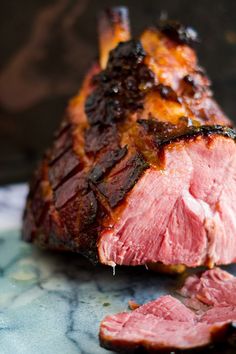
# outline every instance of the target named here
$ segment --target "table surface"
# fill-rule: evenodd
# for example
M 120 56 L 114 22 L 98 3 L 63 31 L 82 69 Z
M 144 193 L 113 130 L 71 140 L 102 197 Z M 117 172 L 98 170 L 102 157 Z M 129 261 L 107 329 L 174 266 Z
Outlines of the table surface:
M 22 211 L 27 189 L 26 185 L 16 185 L 0 189 L 0 332 L 1 354 L 66 354 L 82 353 L 95 354 L 109 353 L 104 349 L 100 348 L 97 336 L 100 322 L 105 315 L 128 310 L 128 300 L 134 299 L 140 303 L 147 301 L 174 289 L 176 283 L 175 279 L 159 277 L 150 273 L 142 267 L 137 269 L 117 268 L 114 276 L 111 268 L 99 266 L 95 267 L 77 255 L 52 253 L 39 250 L 31 245 L 23 243 L 20 239 L 20 228 Z
M 53 253 L 42 251 L 31 245 L 25 243 L 20 240 L 20 228 L 22 211 L 27 189 L 26 185 L 16 185 L 0 189 L 0 354 L 104 354 L 109 352 L 99 346 L 98 336 L 99 324 L 105 315 L 128 310 L 128 301 L 132 299 L 139 303 L 143 303 L 167 293 L 174 294 L 180 280 L 149 272 L 143 267 L 133 268 L 117 267 L 114 276 L 111 268 L 99 266 L 95 267 L 79 256 L 72 254 Z M 236 266 L 231 266 L 226 268 L 236 275 Z

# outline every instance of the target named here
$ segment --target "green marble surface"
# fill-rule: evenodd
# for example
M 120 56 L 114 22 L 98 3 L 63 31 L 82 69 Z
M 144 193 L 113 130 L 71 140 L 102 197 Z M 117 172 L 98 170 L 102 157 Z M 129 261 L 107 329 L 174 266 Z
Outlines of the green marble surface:
M 176 280 L 172 278 L 161 277 L 147 271 L 144 267 L 136 269 L 117 268 L 114 276 L 111 268 L 99 266 L 95 267 L 77 255 L 52 253 L 39 250 L 32 246 L 24 243 L 20 239 L 19 230 L 10 230 L 0 233 L 0 354 L 74 354 L 78 353 L 85 354 L 102 354 L 109 353 L 104 349 L 100 348 L 98 338 L 99 323 L 105 315 L 128 310 L 128 300 L 133 299 L 140 303 L 148 301 L 168 292 L 172 292 L 176 284 Z

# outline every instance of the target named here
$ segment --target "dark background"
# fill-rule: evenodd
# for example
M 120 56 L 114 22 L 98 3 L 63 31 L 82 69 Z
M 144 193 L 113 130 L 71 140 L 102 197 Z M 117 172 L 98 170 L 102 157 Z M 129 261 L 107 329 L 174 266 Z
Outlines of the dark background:
M 170 18 L 178 19 L 197 28 L 203 43 L 198 48 L 201 65 L 205 66 L 212 81 L 216 97 L 218 101 L 229 116 L 236 121 L 235 113 L 236 83 L 236 1 L 230 0 L 200 0 L 196 1 L 182 0 L 158 0 L 128 1 L 119 2 L 115 1 L 69 0 L 1 0 L 0 9 L 0 183 L 27 180 L 42 152 L 49 144 L 54 130 L 57 126 L 62 116 L 68 98 L 75 94 L 79 88 L 82 78 L 97 54 L 96 16 L 99 10 L 105 7 L 113 5 L 129 5 L 133 33 L 136 34 L 142 30 L 145 25 L 153 23 L 160 15 L 161 11 L 166 11 Z

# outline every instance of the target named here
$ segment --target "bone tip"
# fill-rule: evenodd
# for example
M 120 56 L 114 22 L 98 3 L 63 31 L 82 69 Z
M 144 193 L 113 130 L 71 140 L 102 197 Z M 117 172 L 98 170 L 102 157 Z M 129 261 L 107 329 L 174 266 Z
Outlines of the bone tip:
M 99 18 L 107 17 L 106 18 L 106 19 L 112 21 L 110 22 L 123 23 L 124 21 L 128 21 L 129 15 L 129 11 L 127 7 L 123 6 L 118 6 L 116 7 L 111 7 L 107 8 L 100 13 Z
M 124 28 L 128 31 L 129 31 L 129 12 L 128 8 L 124 7 L 111 7 L 113 8 L 108 8 L 100 12 L 98 16 L 98 24 L 99 32 L 102 33 L 108 29 L 114 28 L 116 26 L 120 26 Z
M 120 42 L 125 41 L 130 39 L 130 34 L 129 15 L 128 8 L 122 6 L 120 7 L 115 7 L 109 8 L 101 12 L 100 13 L 98 19 L 99 43 L 100 47 L 100 64 L 103 69 L 106 65 L 110 51 Z

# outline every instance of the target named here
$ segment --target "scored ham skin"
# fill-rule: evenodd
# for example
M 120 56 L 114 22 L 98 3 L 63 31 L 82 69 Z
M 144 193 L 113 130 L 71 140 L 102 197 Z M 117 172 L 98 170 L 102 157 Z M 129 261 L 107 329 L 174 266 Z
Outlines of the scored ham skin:
M 235 133 L 230 127 L 231 123 L 212 98 L 209 80 L 198 65 L 195 53 L 191 46 L 191 36 L 182 36 L 188 30 L 175 23 L 163 23 L 158 27 L 145 30 L 138 41 L 130 39 L 129 26 L 125 23 L 127 16 L 116 7 L 112 21 L 103 17 L 100 27 L 101 36 L 100 45 L 100 64 L 94 64 L 87 76 L 78 95 L 71 100 L 64 119 L 54 138 L 52 146 L 46 153 L 31 183 L 24 216 L 23 239 L 46 248 L 65 250 L 81 253 L 90 259 L 114 266 L 115 264 L 134 265 L 159 262 L 169 265 L 182 264 L 193 267 L 200 265 L 227 264 L 236 261 L 235 223 L 236 207 L 236 156 Z M 112 49 L 107 62 L 108 48 Z M 118 44 L 121 39 L 127 41 Z
M 150 302 L 128 313 L 121 313 L 114 315 L 106 316 L 101 323 L 99 336 L 101 345 L 108 349 L 125 352 L 135 352 L 141 349 L 148 353 L 158 353 L 201 348 L 209 347 L 216 343 L 223 343 L 226 350 L 226 344 L 230 344 L 235 336 L 236 330 L 234 326 L 234 321 L 236 321 L 236 310 L 235 301 L 231 298 L 225 299 L 223 294 L 221 300 L 218 300 L 214 306 L 207 306 L 202 313 L 193 311 L 178 300 L 170 296 L 163 296 L 156 300 Z M 205 273 L 198 279 L 200 284 L 205 278 L 218 279 L 218 283 L 221 287 L 228 286 L 229 276 L 235 283 L 235 278 L 227 273 L 223 274 L 219 268 Z M 191 281 L 196 280 L 196 276 L 192 276 L 187 279 L 183 289 L 191 288 L 191 297 L 198 297 L 198 292 L 197 288 L 190 285 Z M 209 292 L 214 291 L 210 286 L 214 285 L 210 283 L 205 285 Z M 190 296 L 190 292 L 184 291 L 184 296 Z

